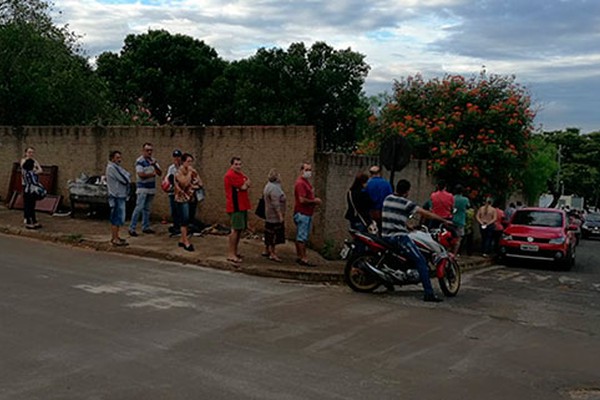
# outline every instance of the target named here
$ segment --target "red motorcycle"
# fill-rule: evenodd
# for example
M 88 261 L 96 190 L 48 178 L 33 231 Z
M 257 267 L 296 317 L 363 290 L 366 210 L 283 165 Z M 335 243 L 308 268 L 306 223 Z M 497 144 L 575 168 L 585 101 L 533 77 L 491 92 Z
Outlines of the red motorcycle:
M 397 249 L 384 239 L 372 234 L 350 230 L 353 239 L 352 243 L 347 241 L 341 254 L 342 258 L 348 260 L 344 272 L 345 280 L 349 287 L 358 292 L 372 292 L 382 285 L 391 290 L 396 285 L 421 284 L 419 273 L 415 265 L 400 253 Z M 412 231 L 408 234 L 416 244 L 426 260 L 429 267 L 430 275 L 437 278 L 440 288 L 445 296 L 452 297 L 458 293 L 461 282 L 461 273 L 460 268 L 453 254 L 448 251 L 454 245 L 456 238 L 455 234 L 444 227 L 430 232 L 426 227 Z

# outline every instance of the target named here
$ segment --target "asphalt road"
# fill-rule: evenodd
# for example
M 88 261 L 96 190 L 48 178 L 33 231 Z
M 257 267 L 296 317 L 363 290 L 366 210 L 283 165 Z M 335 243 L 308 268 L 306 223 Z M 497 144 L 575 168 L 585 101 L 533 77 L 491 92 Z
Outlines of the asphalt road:
M 439 304 L 422 303 L 418 287 L 372 295 L 355 294 L 345 287 L 305 285 L 138 258 L 67 248 L 37 241 L 0 235 L 0 399 L 465 399 L 600 399 L 600 241 L 583 241 L 574 271 L 555 271 L 539 265 L 506 268 L 497 266 L 465 275 L 459 296 Z

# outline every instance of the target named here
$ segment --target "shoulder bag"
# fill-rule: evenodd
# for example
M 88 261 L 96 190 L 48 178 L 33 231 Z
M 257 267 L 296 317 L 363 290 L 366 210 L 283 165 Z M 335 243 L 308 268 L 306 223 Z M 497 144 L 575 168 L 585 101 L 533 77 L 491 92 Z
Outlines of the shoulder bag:
M 347 195 L 350 203 L 353 209 L 356 216 L 360 219 L 364 226 L 366 226 L 369 233 L 374 235 L 378 234 L 378 228 L 376 223 L 373 219 L 368 225 L 356 208 L 354 203 L 353 201 L 352 192 L 348 190 Z

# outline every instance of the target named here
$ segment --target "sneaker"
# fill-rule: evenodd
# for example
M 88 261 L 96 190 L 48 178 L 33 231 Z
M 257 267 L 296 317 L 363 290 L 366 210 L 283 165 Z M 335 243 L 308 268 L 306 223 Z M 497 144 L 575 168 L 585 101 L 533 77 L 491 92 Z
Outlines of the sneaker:
M 423 298 L 423 301 L 427 302 L 431 302 L 438 303 L 443 301 L 443 299 L 439 297 L 438 298 L 435 294 L 431 293 L 432 294 L 425 294 Z
M 146 234 L 155 234 L 155 231 L 153 229 L 149 228 L 148 229 L 144 229 L 142 232 Z
M 135 230 L 129 230 L 129 235 L 132 237 L 137 237 L 139 236 Z
M 25 227 L 27 229 L 36 229 L 35 225 L 33 224 L 26 224 Z

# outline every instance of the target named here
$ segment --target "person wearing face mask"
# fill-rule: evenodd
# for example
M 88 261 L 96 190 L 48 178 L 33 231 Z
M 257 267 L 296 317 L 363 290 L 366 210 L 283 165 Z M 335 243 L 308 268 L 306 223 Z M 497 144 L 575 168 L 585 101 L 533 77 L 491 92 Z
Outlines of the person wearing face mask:
M 321 198 L 315 197 L 313 187 L 309 180 L 312 176 L 312 164 L 305 162 L 301 164 L 300 175 L 295 183 L 294 190 L 295 197 L 294 214 L 293 219 L 297 228 L 296 243 L 297 263 L 303 266 L 316 266 L 309 261 L 306 253 L 306 243 L 309 238 L 315 207 L 321 204 Z

